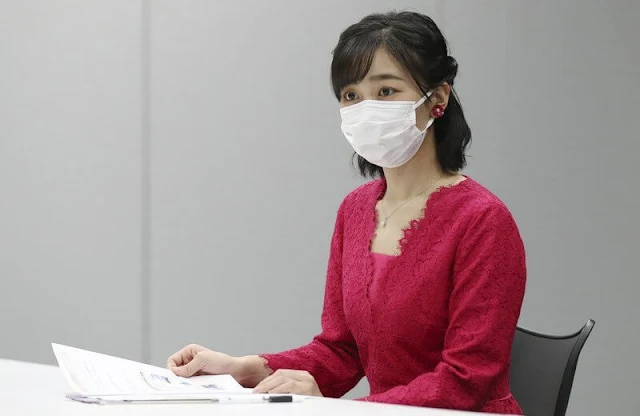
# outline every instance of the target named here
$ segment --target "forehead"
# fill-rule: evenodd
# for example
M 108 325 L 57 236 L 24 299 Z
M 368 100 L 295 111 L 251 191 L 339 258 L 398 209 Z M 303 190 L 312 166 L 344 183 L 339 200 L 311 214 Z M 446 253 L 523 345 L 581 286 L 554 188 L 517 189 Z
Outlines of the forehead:
M 354 41 L 336 49 L 332 63 L 332 85 L 336 98 L 339 99 L 344 89 L 348 86 L 359 85 L 363 82 L 369 82 L 372 76 L 377 75 L 390 75 L 403 79 L 408 83 L 417 88 L 414 79 L 401 63 L 383 46 L 372 45 L 365 42 L 357 43 Z M 383 79 L 381 76 L 373 79 L 379 81 Z
M 384 48 L 380 48 L 375 51 L 368 71 L 365 77 L 374 74 L 388 73 L 401 76 L 406 79 L 410 78 L 410 76 L 404 67 Z

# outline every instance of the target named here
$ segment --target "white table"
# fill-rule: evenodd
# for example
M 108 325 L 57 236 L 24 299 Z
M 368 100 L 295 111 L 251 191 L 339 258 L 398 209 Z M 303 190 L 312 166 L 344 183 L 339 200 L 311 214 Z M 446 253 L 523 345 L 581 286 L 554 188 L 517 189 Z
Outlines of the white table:
M 0 416 L 50 415 L 54 416 L 95 415 L 151 415 L 155 416 L 174 415 L 208 415 L 234 415 L 287 416 L 292 415 L 309 416 L 320 415 L 379 416 L 392 414 L 396 416 L 451 416 L 478 415 L 473 413 L 380 404 L 321 398 L 313 398 L 297 403 L 235 404 L 231 405 L 203 404 L 164 404 L 100 405 L 78 403 L 65 398 L 68 387 L 58 367 L 0 359 Z

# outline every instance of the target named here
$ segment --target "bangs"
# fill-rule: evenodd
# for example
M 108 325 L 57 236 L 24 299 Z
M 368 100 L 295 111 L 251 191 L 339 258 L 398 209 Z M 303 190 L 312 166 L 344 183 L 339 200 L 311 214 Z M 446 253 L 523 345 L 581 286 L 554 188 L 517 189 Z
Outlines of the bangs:
M 371 36 L 371 34 L 360 36 L 354 36 L 345 41 L 341 39 L 333 52 L 333 58 L 331 66 L 331 80 L 333 91 L 339 101 L 341 97 L 341 91 L 347 86 L 351 84 L 356 84 L 363 80 L 370 68 L 376 51 L 383 43 L 381 36 Z

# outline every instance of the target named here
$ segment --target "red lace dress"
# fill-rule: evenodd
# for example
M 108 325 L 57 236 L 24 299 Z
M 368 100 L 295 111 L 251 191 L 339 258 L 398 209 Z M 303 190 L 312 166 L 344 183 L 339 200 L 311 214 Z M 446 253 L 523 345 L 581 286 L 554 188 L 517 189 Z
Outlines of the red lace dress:
M 382 259 L 369 251 L 376 224 L 375 205 L 385 192 L 386 184 L 383 180 L 372 181 L 349 194 L 340 206 L 331 245 L 322 318 L 322 331 L 308 345 L 281 353 L 262 355 L 271 371 L 282 368 L 307 370 L 314 376 L 324 396 L 340 397 L 353 388 L 362 377 L 366 376 L 370 385 L 370 395 L 361 399 L 366 401 L 511 414 L 522 413 L 509 388 L 509 369 L 512 342 L 524 295 L 526 274 L 524 249 L 516 224 L 504 204 L 484 187 L 469 178 L 457 185 L 440 189 L 427 200 L 424 217 L 411 223 L 400 242 L 401 255 Z

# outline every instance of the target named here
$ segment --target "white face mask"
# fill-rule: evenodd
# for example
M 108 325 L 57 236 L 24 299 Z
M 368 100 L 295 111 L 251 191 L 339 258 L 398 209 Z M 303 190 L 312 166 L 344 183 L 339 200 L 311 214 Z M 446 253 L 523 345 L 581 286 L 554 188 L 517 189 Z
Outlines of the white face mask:
M 340 109 L 342 120 L 341 128 L 345 136 L 357 154 L 373 164 L 385 168 L 392 168 L 400 166 L 407 162 L 415 155 L 422 144 L 427 131 L 434 121 L 431 117 L 424 130 L 420 131 L 417 127 L 415 110 L 424 103 L 431 94 L 431 92 L 415 103 L 411 101 L 390 101 L 368 100 L 349 106 Z

